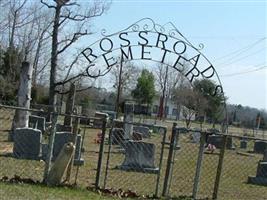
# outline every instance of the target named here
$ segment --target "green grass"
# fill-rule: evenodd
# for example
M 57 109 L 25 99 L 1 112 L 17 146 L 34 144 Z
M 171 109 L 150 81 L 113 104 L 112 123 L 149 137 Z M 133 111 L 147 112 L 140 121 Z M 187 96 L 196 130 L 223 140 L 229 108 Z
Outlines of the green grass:
M 111 197 L 106 196 L 102 196 L 97 193 L 92 192 L 85 189 L 81 189 L 73 188 L 73 189 L 61 187 L 52 187 L 54 188 L 38 185 L 20 184 L 0 183 L 0 199 L 3 200 L 20 200 L 24 199 L 31 200 L 109 200 L 116 199 Z

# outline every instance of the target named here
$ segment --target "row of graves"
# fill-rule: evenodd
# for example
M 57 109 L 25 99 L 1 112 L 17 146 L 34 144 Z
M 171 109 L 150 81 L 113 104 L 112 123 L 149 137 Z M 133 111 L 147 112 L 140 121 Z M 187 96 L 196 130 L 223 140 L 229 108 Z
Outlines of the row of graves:
M 231 136 L 227 137 L 226 144 L 225 148 L 229 150 L 237 151 L 235 152 L 240 155 L 253 156 L 253 154 L 259 154 L 263 155 L 263 158 L 258 161 L 257 171 L 256 172 L 256 176 L 249 176 L 247 182 L 248 183 L 259 185 L 267 186 L 267 140 L 261 140 L 253 138 L 243 136 Z M 220 135 L 220 131 L 216 129 L 209 129 L 207 130 L 208 134 L 206 139 L 206 143 L 207 151 L 209 150 L 208 145 L 212 145 L 217 149 L 222 149 L 223 147 L 223 137 L 224 136 Z M 193 131 L 191 135 L 191 141 L 194 143 L 200 143 L 200 139 L 201 135 L 200 132 L 194 131 L 196 132 Z M 252 146 L 253 149 L 249 148 L 248 145 L 249 141 L 253 141 Z M 239 143 L 232 141 L 236 138 Z M 215 149 L 210 150 L 212 151 Z
M 166 137 L 167 131 L 166 127 L 153 124 L 142 124 L 133 122 L 133 113 L 130 108 L 125 112 L 124 121 L 114 120 L 112 121 L 108 138 L 103 137 L 102 133 L 99 134 L 96 142 L 101 143 L 101 140 L 106 140 L 105 143 L 108 147 L 108 154 L 107 159 L 109 159 L 111 152 L 111 146 L 115 146 L 124 156 L 123 162 L 114 167 L 118 170 L 156 174 L 157 177 L 155 185 L 155 195 L 158 196 L 158 188 L 161 172 L 164 146 L 173 147 L 172 151 L 176 151 L 184 147 L 179 142 L 179 134 L 191 132 L 190 138 L 192 143 L 199 144 L 201 136 L 201 131 L 195 130 L 188 130 L 184 128 L 178 128 L 179 131 L 172 134 L 170 138 Z M 28 127 L 20 128 L 15 129 L 10 135 L 14 142 L 12 156 L 18 159 L 41 160 L 46 160 L 48 153 L 48 141 L 44 139 L 48 131 L 51 126 L 51 122 L 46 122 L 46 117 L 38 115 L 29 115 Z M 53 148 L 52 161 L 56 159 L 65 144 L 72 141 L 75 144 L 74 165 L 80 166 L 84 164 L 84 159 L 80 157 L 83 144 L 83 137 L 81 133 L 69 125 L 56 124 L 56 131 Z M 261 140 L 255 140 L 252 153 L 263 154 L 263 159 L 259 160 L 256 175 L 248 177 L 248 183 L 263 185 L 267 185 L 267 141 Z M 213 129 L 207 130 L 206 144 L 212 144 L 218 149 L 223 148 L 223 138 L 219 130 Z M 233 143 L 233 137 L 227 137 L 226 145 L 226 149 L 231 150 L 241 149 L 246 150 L 248 147 L 248 141 L 246 137 L 239 138 L 239 146 Z M 161 135 L 161 140 L 159 146 L 152 142 L 149 142 L 155 132 Z M 91 127 L 100 128 L 102 125 L 101 121 L 95 120 Z M 160 156 L 156 163 L 156 148 L 159 148 Z M 90 121 L 83 119 L 83 123 L 90 125 Z M 102 116 L 104 113 L 96 113 L 96 118 Z M 170 164 L 175 158 L 170 157 Z M 168 182 L 169 180 L 163 180 Z M 108 163 L 106 167 L 108 168 Z M 169 177 L 164 178 L 168 179 Z
M 49 129 L 51 129 L 51 122 L 46 122 L 46 118 L 41 116 L 35 115 L 29 115 L 29 122 L 28 127 L 21 128 L 17 128 L 12 132 L 10 133 L 9 137 L 11 137 L 14 143 L 13 146 L 13 156 L 18 159 L 42 160 L 46 161 L 48 153 L 48 140 L 46 139 L 49 133 Z M 71 125 L 56 124 L 56 131 L 53 148 L 52 161 L 56 159 L 64 145 L 69 142 L 73 142 L 75 144 L 74 165 L 83 165 L 85 160 L 81 157 L 82 137 L 79 130 L 77 134 Z

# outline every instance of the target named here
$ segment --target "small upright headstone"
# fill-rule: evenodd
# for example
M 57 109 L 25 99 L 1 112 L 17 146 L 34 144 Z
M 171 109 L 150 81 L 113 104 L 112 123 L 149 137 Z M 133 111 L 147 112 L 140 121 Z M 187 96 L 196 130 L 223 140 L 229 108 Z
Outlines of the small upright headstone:
M 41 130 L 42 134 L 44 132 L 45 128 L 45 118 L 43 117 L 38 116 L 34 115 L 30 115 L 29 118 L 29 127 L 34 128 Z
M 254 184 L 260 185 L 267 186 L 267 150 L 264 151 L 263 160 L 258 161 L 258 165 L 256 175 L 255 177 L 249 176 L 248 178 L 248 182 Z
M 240 148 L 242 149 L 246 149 L 247 147 L 247 140 L 240 140 Z
M 142 126 L 134 126 L 133 129 L 134 133 L 135 132 L 141 133 L 143 138 L 150 138 L 151 136 L 151 134 L 148 127 Z
M 53 160 L 56 159 L 56 158 L 59 154 L 64 145 L 69 142 L 74 142 L 75 140 L 76 134 L 68 132 L 58 132 L 55 134 L 54 143 L 53 154 L 53 158 L 52 158 Z
M 195 143 L 199 143 L 200 142 L 200 138 L 201 136 L 200 132 L 193 132 L 192 135 L 192 142 Z
M 254 147 L 254 152 L 257 153 L 264 153 L 264 152 L 267 148 L 267 141 L 265 141 L 257 140 L 256 142 L 255 140 Z
M 41 149 L 42 149 L 41 145 L 42 135 L 40 130 L 29 128 L 17 128 L 15 131 L 14 135 L 14 139 L 13 154 L 15 158 L 25 159 L 29 159 L 38 160 L 40 159 Z
M 133 130 L 133 124 L 129 124 L 133 122 L 134 112 L 134 103 L 129 101 L 127 102 L 125 102 L 124 109 L 124 123 L 125 121 L 124 126 L 125 136 L 123 137 L 127 140 L 130 140 L 132 136 Z
M 83 165 L 84 163 L 84 159 L 81 158 L 81 152 L 82 140 L 82 136 L 79 134 L 78 133 L 76 140 L 75 150 L 74 161 L 74 165 Z
M 155 163 L 155 145 L 151 143 L 142 142 L 138 141 L 129 141 L 125 143 L 125 159 L 122 165 L 118 166 L 118 169 L 125 170 L 129 170 L 141 172 L 155 173 L 159 170 L 155 166 L 154 161 Z

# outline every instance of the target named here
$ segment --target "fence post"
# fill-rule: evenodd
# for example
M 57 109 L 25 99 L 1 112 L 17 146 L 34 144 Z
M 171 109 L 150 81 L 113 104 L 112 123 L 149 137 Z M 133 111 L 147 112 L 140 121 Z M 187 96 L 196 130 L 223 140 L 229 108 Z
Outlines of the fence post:
M 96 177 L 95 188 L 98 189 L 99 187 L 101 172 L 102 165 L 102 161 L 104 150 L 105 135 L 106 131 L 107 117 L 106 115 L 103 116 L 102 131 L 102 138 L 99 149 L 99 154 L 97 168 Z
M 43 182 L 46 183 L 49 171 L 50 171 L 51 165 L 53 154 L 54 142 L 56 131 L 56 125 L 58 117 L 58 114 L 56 113 L 52 113 L 52 124 L 49 140 L 48 149 L 48 153 L 46 159 L 45 168 L 44 173 Z
M 162 164 L 163 156 L 164 152 L 165 140 L 166 140 L 167 128 L 164 129 L 164 130 L 162 142 L 161 147 L 160 159 L 159 164 L 159 170 L 157 175 L 156 186 L 155 193 L 155 197 L 158 197 L 159 184 L 161 172 Z
M 212 199 L 215 200 L 217 199 L 218 192 L 219 188 L 220 180 L 222 171 L 224 155 L 226 147 L 227 139 L 227 135 L 223 135 L 223 139 L 222 143 L 223 141 L 222 149 L 220 150 L 219 161 L 217 169 L 216 177 L 214 187 Z
M 205 146 L 204 148 L 205 144 L 205 139 L 206 135 L 205 132 L 200 132 L 201 134 L 200 143 L 199 147 L 198 158 L 197 162 L 195 175 L 193 189 L 192 195 L 194 200 L 196 199 L 198 188 L 198 186 L 200 178 L 201 169 L 203 157 Z
M 166 169 L 164 182 L 163 187 L 163 191 L 162 196 L 166 196 L 167 195 L 168 187 L 170 180 L 170 174 L 172 166 L 173 162 L 172 164 L 173 158 L 174 150 L 176 143 L 175 144 L 176 133 L 176 129 L 177 123 L 173 123 L 171 138 L 169 150 L 169 152 L 168 156 Z

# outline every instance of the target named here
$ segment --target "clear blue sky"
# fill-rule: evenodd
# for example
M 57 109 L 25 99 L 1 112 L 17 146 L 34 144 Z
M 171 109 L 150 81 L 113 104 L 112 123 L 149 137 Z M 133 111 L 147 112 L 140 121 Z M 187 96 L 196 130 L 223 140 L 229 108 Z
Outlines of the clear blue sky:
M 223 87 L 229 103 L 238 104 L 259 108 L 265 108 L 267 111 L 267 67 L 257 71 L 246 73 L 267 65 L 266 50 L 267 43 L 265 38 L 266 36 L 266 15 L 267 5 L 266 1 L 206 1 L 150 0 L 113 0 L 110 10 L 103 16 L 94 21 L 95 31 L 104 28 L 110 33 L 116 32 L 127 27 L 131 24 L 144 17 L 150 17 L 157 23 L 162 25 L 170 21 L 179 29 L 181 33 L 189 39 L 196 47 L 200 42 L 206 46 L 202 52 L 213 63 L 221 79 Z M 235 75 L 241 72 L 245 74 Z M 231 54 L 233 52 L 237 53 Z

